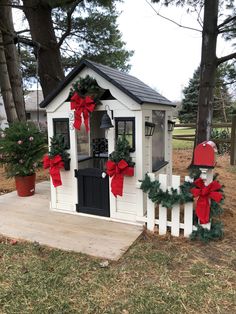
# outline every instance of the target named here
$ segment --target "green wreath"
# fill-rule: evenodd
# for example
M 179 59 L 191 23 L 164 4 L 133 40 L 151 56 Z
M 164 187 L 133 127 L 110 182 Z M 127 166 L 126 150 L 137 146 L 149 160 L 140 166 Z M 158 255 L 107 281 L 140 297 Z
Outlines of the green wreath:
M 88 75 L 87 74 L 85 78 L 80 78 L 75 82 L 73 83 L 71 88 L 70 89 L 69 97 L 69 101 L 75 92 L 78 93 L 79 96 L 83 98 L 86 96 L 91 96 L 96 104 L 100 104 L 100 99 L 102 95 L 103 95 L 105 90 L 100 87 L 95 79 Z

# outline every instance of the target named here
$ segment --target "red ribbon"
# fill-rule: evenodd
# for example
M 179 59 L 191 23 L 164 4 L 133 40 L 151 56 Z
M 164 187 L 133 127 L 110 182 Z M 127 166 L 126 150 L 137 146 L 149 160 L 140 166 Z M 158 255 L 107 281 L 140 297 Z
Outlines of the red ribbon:
M 51 159 L 50 159 L 48 155 L 45 155 L 43 159 L 43 168 L 45 169 L 50 168 L 49 171 L 49 172 L 51 176 L 54 187 L 56 187 L 62 185 L 62 183 L 60 173 L 60 169 L 64 167 L 64 163 L 60 155 L 57 155 Z
M 85 96 L 85 98 L 80 97 L 78 93 L 76 92 L 75 91 L 73 95 L 71 98 L 71 110 L 75 110 L 74 125 L 75 128 L 79 130 L 80 130 L 82 119 L 81 115 L 83 114 L 84 122 L 86 129 L 87 133 L 89 130 L 89 113 L 93 112 L 96 105 L 94 102 L 94 100 L 89 96 Z
M 112 176 L 111 186 L 111 190 L 114 196 L 117 197 L 117 195 L 122 196 L 123 194 L 123 186 L 124 176 L 133 176 L 134 174 L 134 169 L 133 167 L 129 167 L 128 163 L 124 160 L 123 159 L 116 163 L 110 160 L 107 161 L 106 166 L 106 172 L 111 178 Z
M 194 181 L 196 188 L 192 188 L 191 191 L 194 197 L 198 197 L 196 207 L 196 214 L 199 219 L 201 224 L 205 224 L 209 222 L 210 218 L 210 199 L 214 200 L 216 203 L 220 202 L 223 197 L 223 195 L 219 192 L 218 191 L 221 187 L 221 185 L 216 181 L 211 182 L 208 186 L 205 186 L 204 181 L 201 179 L 203 178 L 199 178 Z

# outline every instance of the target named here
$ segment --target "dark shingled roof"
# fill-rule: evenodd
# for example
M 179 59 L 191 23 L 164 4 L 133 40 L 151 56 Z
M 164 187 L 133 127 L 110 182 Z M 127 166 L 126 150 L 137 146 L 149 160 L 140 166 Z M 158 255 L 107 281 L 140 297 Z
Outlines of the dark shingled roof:
M 101 64 L 100 64 L 86 60 L 82 60 L 78 66 L 68 74 L 64 80 L 59 84 L 57 88 L 50 93 L 44 100 L 44 101 L 40 103 L 40 107 L 46 107 L 60 91 L 72 81 L 85 66 L 89 67 L 108 81 L 118 88 L 127 95 L 140 104 L 146 103 L 167 105 L 171 106 L 175 106 L 174 104 L 144 83 L 135 77 L 128 74 Z

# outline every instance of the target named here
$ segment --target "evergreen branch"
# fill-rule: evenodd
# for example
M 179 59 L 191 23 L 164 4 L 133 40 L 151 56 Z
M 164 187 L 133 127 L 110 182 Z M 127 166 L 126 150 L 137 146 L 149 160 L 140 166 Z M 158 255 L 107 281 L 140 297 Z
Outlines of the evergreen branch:
M 232 53 L 223 57 L 219 58 L 217 58 L 217 65 L 221 65 L 220 64 L 230 60 L 236 58 L 236 52 L 235 52 L 233 53 Z
M 84 0 L 79 0 L 75 1 L 75 2 L 67 13 L 67 28 L 63 34 L 62 35 L 57 45 L 60 47 L 63 43 L 66 38 L 67 37 L 71 34 L 72 22 L 71 24 L 72 20 L 72 16 L 78 4 L 79 4 Z
M 176 25 L 181 28 L 184 28 L 189 30 L 193 30 L 198 32 L 202 32 L 201 30 L 187 26 L 180 24 L 177 22 L 165 16 L 164 16 L 157 11 L 154 7 L 149 1 L 145 0 L 145 1 L 152 9 L 156 14 L 157 15 L 162 18 Z

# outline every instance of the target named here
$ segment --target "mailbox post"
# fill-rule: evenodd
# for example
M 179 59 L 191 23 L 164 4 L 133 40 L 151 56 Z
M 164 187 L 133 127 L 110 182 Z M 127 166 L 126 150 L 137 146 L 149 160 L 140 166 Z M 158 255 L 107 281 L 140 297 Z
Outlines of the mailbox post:
M 211 141 L 206 141 L 196 146 L 194 153 L 193 166 L 199 167 L 200 172 L 201 170 L 201 174 L 200 176 L 204 182 L 205 186 L 208 186 L 213 180 L 213 170 L 216 164 L 215 158 L 215 154 L 217 150 L 215 143 Z M 201 224 L 202 227 L 210 230 L 211 226 L 210 222 L 206 224 Z

